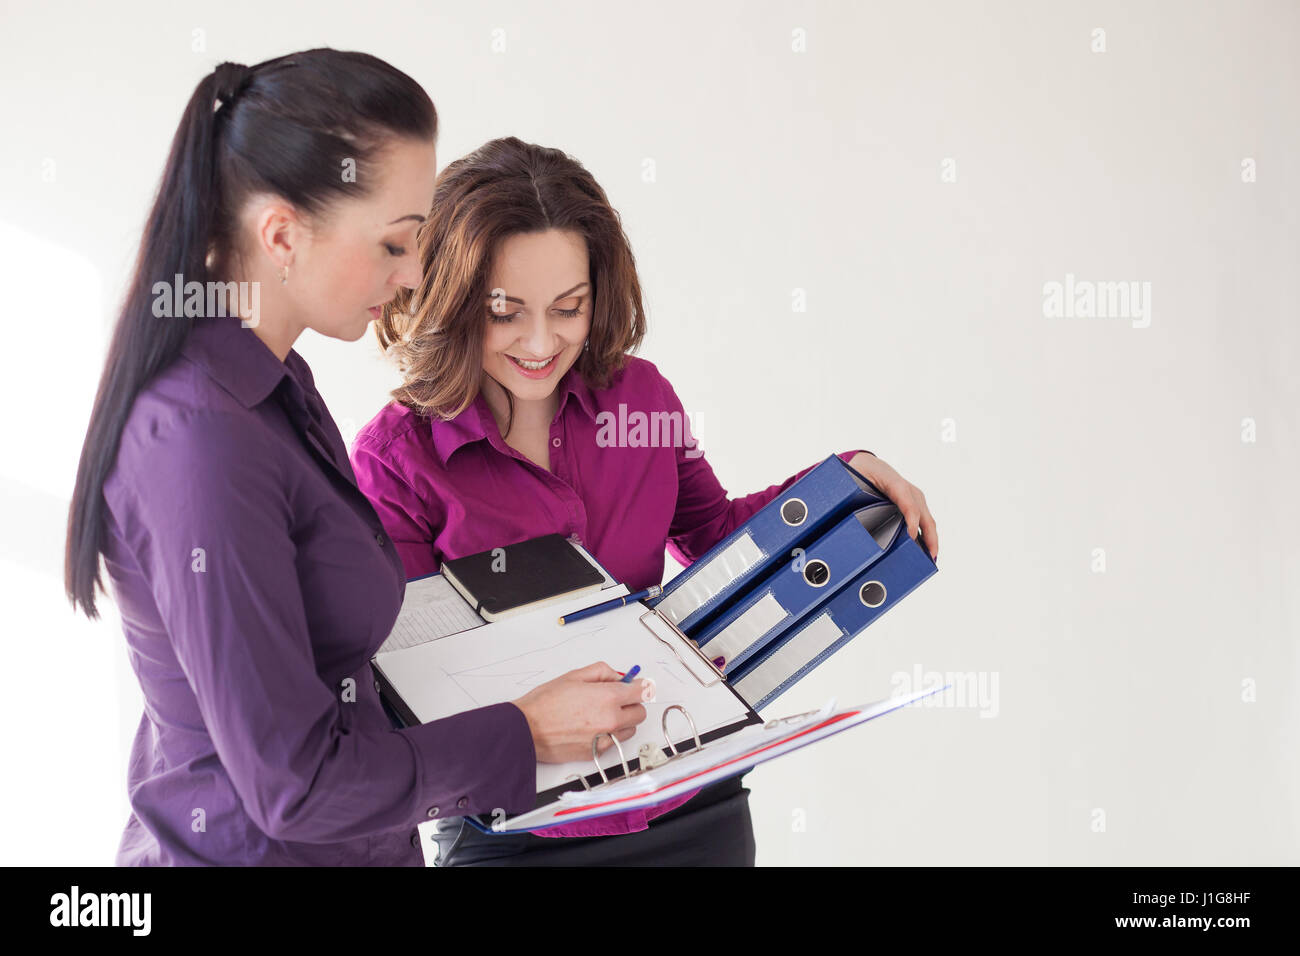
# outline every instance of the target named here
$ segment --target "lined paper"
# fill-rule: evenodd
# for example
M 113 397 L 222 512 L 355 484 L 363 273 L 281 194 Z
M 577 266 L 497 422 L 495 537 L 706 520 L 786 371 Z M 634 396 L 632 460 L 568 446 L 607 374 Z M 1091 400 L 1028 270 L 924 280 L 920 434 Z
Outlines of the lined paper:
M 392 631 L 377 653 L 413 647 L 457 633 L 482 626 L 486 623 L 440 574 L 407 582 L 403 604 Z

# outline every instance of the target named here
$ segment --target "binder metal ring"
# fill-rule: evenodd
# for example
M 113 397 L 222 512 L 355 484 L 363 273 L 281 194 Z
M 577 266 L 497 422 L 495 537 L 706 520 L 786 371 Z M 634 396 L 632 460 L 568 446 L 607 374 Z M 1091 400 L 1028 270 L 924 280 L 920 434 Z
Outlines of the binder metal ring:
M 575 779 L 582 783 L 584 789 L 588 790 L 592 789 L 585 776 L 575 773 L 567 775 L 564 779 L 564 782 L 568 782 Z
M 689 722 L 697 751 L 703 747 L 695 722 L 687 710 L 681 704 L 675 704 L 665 708 L 661 718 L 661 728 L 667 743 L 667 749 L 672 756 L 679 756 L 677 752 L 667 729 L 668 716 L 670 712 L 676 710 L 681 712 Z
M 885 586 L 879 581 L 873 580 L 865 583 L 861 586 L 859 593 L 859 598 L 864 605 L 869 608 L 876 608 L 882 605 L 886 601 L 887 593 Z M 874 598 L 877 592 L 880 598 L 874 601 L 868 600 L 867 594 L 870 589 Z
M 805 502 L 797 497 L 792 497 L 781 504 L 779 510 L 780 518 L 788 525 L 794 527 L 801 525 L 807 518 L 809 510 Z M 791 511 L 787 516 L 787 509 Z
M 619 741 L 612 733 L 604 732 L 592 738 L 592 748 L 593 760 L 603 781 L 608 784 L 609 780 L 599 760 L 598 742 L 603 736 L 609 736 L 613 742 L 618 752 L 625 776 L 630 776 L 631 772 Z
M 831 577 L 829 566 L 826 562 L 820 559 L 813 559 L 804 564 L 803 575 L 807 583 L 814 588 L 825 587 Z M 817 566 L 821 570 L 814 571 Z M 814 580 L 815 575 L 820 579 Z

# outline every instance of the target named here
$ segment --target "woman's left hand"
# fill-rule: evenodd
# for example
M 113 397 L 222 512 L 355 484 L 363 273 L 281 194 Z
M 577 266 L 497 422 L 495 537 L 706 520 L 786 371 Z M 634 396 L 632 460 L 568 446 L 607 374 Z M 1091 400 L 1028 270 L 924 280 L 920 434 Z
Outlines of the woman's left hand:
M 933 560 L 937 560 L 938 547 L 937 526 L 921 490 L 907 481 L 888 464 L 872 454 L 860 453 L 849 461 L 850 466 L 868 479 L 898 507 L 907 524 L 909 536 L 915 539 L 918 526 Z

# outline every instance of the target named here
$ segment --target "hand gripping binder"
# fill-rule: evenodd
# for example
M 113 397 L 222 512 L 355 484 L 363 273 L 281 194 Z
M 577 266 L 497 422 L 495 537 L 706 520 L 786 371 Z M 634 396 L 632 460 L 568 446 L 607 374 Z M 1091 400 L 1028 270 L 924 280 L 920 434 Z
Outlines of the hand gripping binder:
M 835 455 L 830 455 L 664 587 L 663 593 L 649 604 L 666 619 L 688 634 L 780 561 L 790 556 L 791 551 L 822 533 L 849 510 L 888 500 L 868 481 Z
M 886 552 L 844 587 L 805 621 L 774 640 L 730 674 L 729 681 L 747 702 L 760 711 L 864 630 L 936 571 L 937 567 L 921 542 L 910 538 L 901 515 L 896 515 L 882 531 L 887 537 Z
M 797 625 L 806 615 L 880 557 L 890 543 L 894 520 L 900 515 L 894 503 L 885 500 L 857 510 L 816 539 L 794 557 L 768 574 L 755 588 L 692 636 L 710 659 L 723 658 L 723 671 L 729 676 L 779 635 Z

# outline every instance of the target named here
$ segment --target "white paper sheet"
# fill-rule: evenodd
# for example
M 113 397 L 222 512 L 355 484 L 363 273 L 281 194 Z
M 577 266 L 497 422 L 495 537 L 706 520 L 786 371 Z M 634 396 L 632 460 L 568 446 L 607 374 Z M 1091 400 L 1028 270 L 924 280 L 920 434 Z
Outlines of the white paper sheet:
M 393 630 L 376 653 L 382 653 L 403 648 L 413 647 L 448 635 L 483 626 L 486 622 L 440 573 L 407 582 L 403 603 Z M 602 589 L 608 589 L 618 585 L 585 548 L 571 540 L 570 544 L 603 576 Z M 624 590 L 616 593 L 610 590 L 609 595 L 619 596 L 628 592 Z M 599 603 L 594 594 L 588 594 L 591 603 Z
M 456 633 L 483 626 L 485 622 L 440 574 L 407 582 L 402 606 L 391 633 L 379 649 L 378 653 L 412 647 Z

